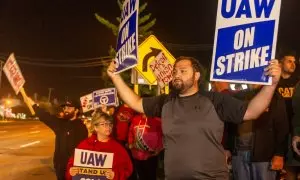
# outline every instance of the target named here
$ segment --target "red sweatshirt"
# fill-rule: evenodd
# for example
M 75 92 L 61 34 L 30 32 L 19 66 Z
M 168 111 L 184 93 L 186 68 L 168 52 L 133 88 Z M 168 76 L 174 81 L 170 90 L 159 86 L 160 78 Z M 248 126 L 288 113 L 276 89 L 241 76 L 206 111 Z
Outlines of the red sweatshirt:
M 135 111 L 127 106 L 126 105 L 122 105 L 119 109 L 115 116 L 116 122 L 115 129 L 116 127 L 116 139 L 120 141 L 127 142 L 128 133 L 129 129 L 129 127 L 131 120 L 133 117 L 135 113 Z
M 128 142 L 130 146 L 131 144 L 131 151 L 134 158 L 134 159 L 141 160 L 146 160 L 152 156 L 155 155 L 160 152 L 163 148 L 163 141 L 162 139 L 163 137 L 161 119 L 156 117 L 152 118 L 148 118 L 142 114 L 138 114 L 132 119 L 129 133 Z
M 97 137 L 94 133 L 92 136 L 82 141 L 77 147 L 79 149 L 94 151 L 98 151 L 110 153 L 114 153 L 113 164 L 112 170 L 115 174 L 114 180 L 126 180 L 132 174 L 133 168 L 130 158 L 126 151 L 118 142 L 113 139 L 111 139 L 107 142 L 101 142 L 97 140 Z M 72 180 L 72 176 L 69 173 L 69 169 L 74 166 L 73 165 L 74 157 L 71 157 L 68 162 L 66 174 L 66 180 Z

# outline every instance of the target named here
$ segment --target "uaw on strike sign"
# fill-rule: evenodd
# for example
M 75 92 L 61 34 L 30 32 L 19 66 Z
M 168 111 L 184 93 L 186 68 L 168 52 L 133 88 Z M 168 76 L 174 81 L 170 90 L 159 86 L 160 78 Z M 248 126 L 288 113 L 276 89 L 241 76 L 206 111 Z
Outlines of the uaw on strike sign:
M 117 41 L 116 54 L 116 73 L 119 73 L 133 67 L 137 65 L 138 53 L 138 14 L 139 0 L 125 0 L 123 4 L 121 19 Z
M 211 73 L 211 81 L 222 81 L 242 83 L 270 84 L 272 79 L 264 75 L 264 68 L 268 65 L 269 61 L 275 57 L 276 45 L 281 2 L 281 0 L 219 0 L 218 6 L 213 57 Z
M 79 168 L 79 172 L 77 175 L 73 176 L 72 180 L 107 180 L 106 175 L 106 171 L 111 171 L 112 169 L 114 153 L 108 153 L 92 151 L 79 149 L 75 149 L 74 158 L 74 166 Z

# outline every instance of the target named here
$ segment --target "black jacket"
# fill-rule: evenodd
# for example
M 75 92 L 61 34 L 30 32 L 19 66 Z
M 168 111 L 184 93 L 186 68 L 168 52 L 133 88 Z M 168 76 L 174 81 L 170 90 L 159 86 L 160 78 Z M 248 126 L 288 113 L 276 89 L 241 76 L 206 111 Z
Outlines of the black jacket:
M 289 133 L 289 122 L 287 116 L 285 105 L 285 101 L 279 94 L 275 93 L 272 99 L 268 109 L 257 119 L 252 121 L 252 131 L 254 135 L 253 137 L 252 152 L 252 162 L 269 162 L 274 155 L 282 156 L 284 157 L 286 152 L 287 146 L 287 137 Z M 231 146 L 230 148 L 234 153 L 236 149 L 235 142 L 235 138 L 237 135 L 237 126 L 231 125 L 230 132 Z M 252 99 L 257 92 L 249 92 L 244 94 L 246 100 Z M 244 97 L 239 95 L 238 94 L 239 98 Z
M 88 132 L 86 127 L 80 119 L 72 120 L 73 121 L 62 119 L 60 119 L 54 116 L 40 108 L 35 105 L 36 106 L 33 106 L 36 113 L 37 117 L 50 128 L 52 129 L 52 130 L 55 134 L 55 149 L 53 163 L 54 161 L 54 168 L 57 170 L 62 170 L 66 169 L 67 164 L 68 160 L 73 154 L 76 147 L 80 142 L 88 137 Z
M 292 135 L 300 136 L 300 83 L 298 83 L 295 89 L 294 95 L 293 96 L 292 101 L 294 116 L 292 118 L 292 125 L 293 130 Z

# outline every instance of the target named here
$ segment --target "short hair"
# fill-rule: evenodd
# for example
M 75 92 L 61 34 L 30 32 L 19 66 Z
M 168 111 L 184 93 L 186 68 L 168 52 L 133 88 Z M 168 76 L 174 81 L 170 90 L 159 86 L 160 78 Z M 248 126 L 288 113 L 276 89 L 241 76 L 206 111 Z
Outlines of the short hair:
M 112 123 L 114 122 L 114 121 L 113 117 L 105 113 L 101 112 L 95 112 L 92 117 L 91 122 L 91 129 L 89 130 L 94 131 L 94 127 L 98 125 L 99 124 L 99 120 L 102 118 L 106 121 L 108 121 Z
M 177 58 L 174 64 L 175 67 L 175 64 L 183 60 L 189 60 L 191 62 L 194 72 L 198 72 L 200 73 L 200 77 L 199 82 L 201 82 L 204 75 L 204 68 L 200 62 L 200 61 L 195 58 L 186 56 L 181 56 Z
M 287 56 L 292 56 L 296 58 L 296 52 L 292 50 L 288 50 L 286 51 L 282 51 L 278 56 L 279 61 L 281 62 L 285 59 L 283 58 Z

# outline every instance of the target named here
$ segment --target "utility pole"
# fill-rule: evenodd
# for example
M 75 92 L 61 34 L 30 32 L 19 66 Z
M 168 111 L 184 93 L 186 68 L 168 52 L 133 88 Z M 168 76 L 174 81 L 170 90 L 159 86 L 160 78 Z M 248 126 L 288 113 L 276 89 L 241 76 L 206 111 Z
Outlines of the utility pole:
M 48 88 L 49 90 L 48 98 L 48 102 L 50 102 L 51 97 L 51 93 L 54 88 Z

